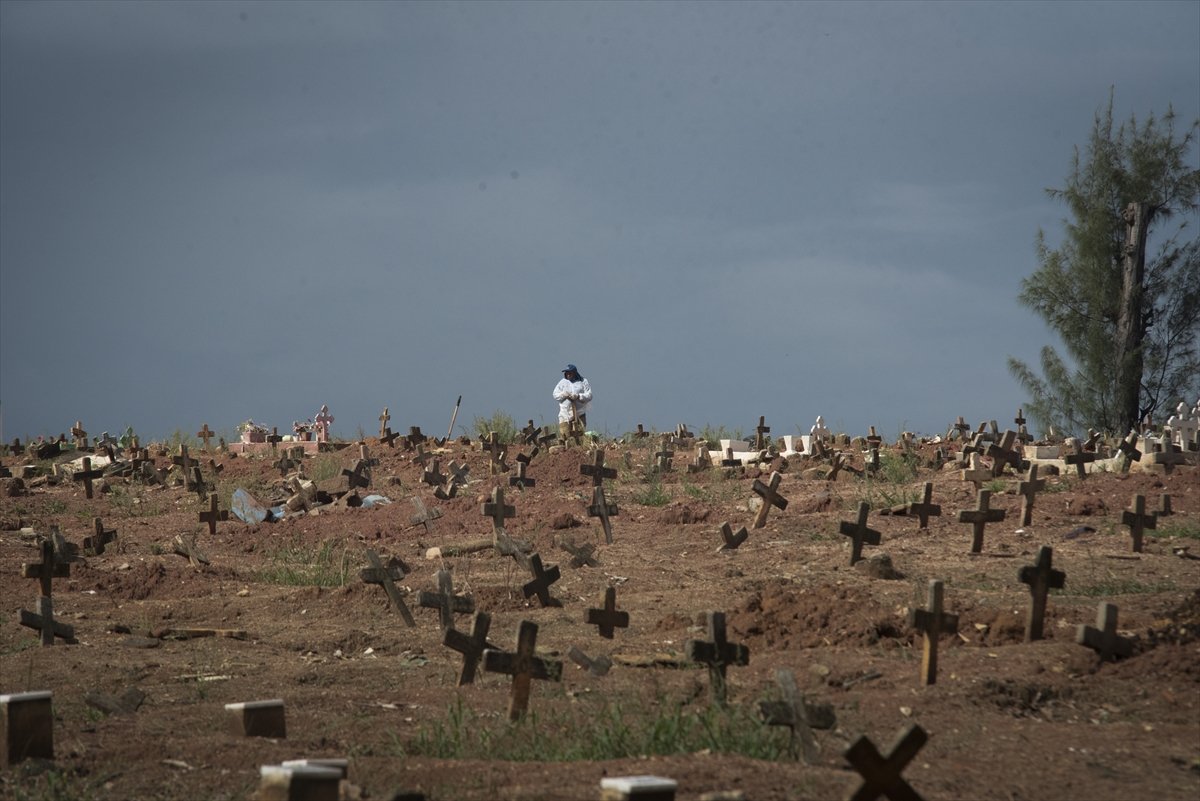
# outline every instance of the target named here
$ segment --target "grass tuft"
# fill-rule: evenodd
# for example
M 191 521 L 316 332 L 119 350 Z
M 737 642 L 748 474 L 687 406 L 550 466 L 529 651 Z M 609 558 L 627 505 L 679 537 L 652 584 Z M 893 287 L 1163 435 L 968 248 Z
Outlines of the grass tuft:
M 348 545 L 335 545 L 334 541 L 329 540 L 314 548 L 296 545 L 281 547 L 267 553 L 268 566 L 257 572 L 256 579 L 267 583 L 294 586 L 340 587 L 345 585 L 350 569 L 350 557 Z

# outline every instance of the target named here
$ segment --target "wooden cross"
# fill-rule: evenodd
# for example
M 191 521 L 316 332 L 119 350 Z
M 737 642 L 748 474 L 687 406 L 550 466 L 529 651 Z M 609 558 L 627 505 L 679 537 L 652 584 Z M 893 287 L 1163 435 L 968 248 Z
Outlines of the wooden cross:
M 686 650 L 689 659 L 707 665 L 710 678 L 710 693 L 712 701 L 719 705 L 724 705 L 726 700 L 726 670 L 729 665 L 746 666 L 749 662 L 749 648 L 742 644 L 728 643 L 726 635 L 726 621 L 724 612 L 708 612 L 707 617 L 707 625 L 708 641 L 690 640 L 686 641 Z
M 644 429 L 643 424 L 639 423 L 637 427 L 635 432 L 633 432 L 633 437 L 636 439 L 640 439 L 645 438 L 651 436 L 651 433 Z
M 1014 418 L 1014 422 L 1018 427 L 1026 425 L 1027 421 L 1023 416 L 1023 408 L 1019 408 L 1016 417 Z
M 510 467 L 505 460 L 507 453 L 507 447 L 499 447 L 501 448 L 489 451 L 489 467 L 491 475 L 498 475 L 509 471 Z
M 351 468 L 342 470 L 341 474 L 347 478 L 348 486 L 348 491 L 352 491 L 359 487 L 367 488 L 370 483 L 369 469 L 363 459 L 356 459 Z
M 524 462 L 519 462 L 517 466 L 517 474 L 509 477 L 509 486 L 516 486 L 521 492 L 526 487 L 533 487 L 536 483 L 536 479 L 530 478 L 526 476 L 526 470 L 527 464 Z
M 771 505 L 785 510 L 789 501 L 777 492 L 783 476 L 778 472 L 772 472 L 769 485 L 765 484 L 756 478 L 751 489 L 764 500 L 758 511 L 753 526 L 756 530 L 765 526 Z
M 785 669 L 777 669 L 775 676 L 783 695 L 782 701 L 763 701 L 759 703 L 760 714 L 765 724 L 787 726 L 790 732 L 789 751 L 798 736 L 801 746 L 800 752 L 805 764 L 815 764 L 820 751 L 809 722 L 807 708 L 804 697 L 797 689 L 793 672 Z
M 436 487 L 440 486 L 446 482 L 447 476 L 441 473 L 440 468 L 440 459 L 434 458 L 429 466 L 425 468 L 422 474 L 422 481 L 427 484 Z
M 730 446 L 725 448 L 724 457 L 721 461 L 721 466 L 729 468 L 736 467 L 741 467 L 743 463 L 741 459 L 734 456 L 733 448 Z
M 972 482 L 978 491 L 981 487 L 982 482 L 992 479 L 992 471 L 982 466 L 978 452 L 971 452 L 968 457 L 968 468 L 961 470 L 960 473 L 962 481 L 968 481 Z
M 1076 468 L 1077 477 L 1082 480 L 1087 478 L 1086 464 L 1093 462 L 1097 459 L 1097 454 L 1084 451 L 1083 445 L 1076 439 L 1076 450 L 1074 454 L 1067 455 L 1063 457 L 1063 461 L 1068 465 Z
M 1022 526 L 1031 526 L 1036 493 L 1045 489 L 1046 479 L 1038 479 L 1038 464 L 1031 464 L 1026 479 L 1018 482 L 1018 492 L 1022 497 Z
M 1160 500 L 1159 509 L 1155 511 L 1156 517 L 1164 517 L 1171 516 L 1173 513 L 1171 501 L 1171 495 L 1167 493 L 1162 493 L 1160 496 Z
M 1006 430 L 999 443 L 990 445 L 987 450 L 987 454 L 993 459 L 992 473 L 994 477 L 998 477 L 1002 474 L 1005 467 L 1010 465 L 1014 471 L 1019 471 L 1027 467 L 1028 463 L 1023 460 L 1016 450 L 1015 444 L 1017 437 L 1017 433 L 1011 430 Z
M 194 463 L 191 468 L 191 488 L 198 496 L 201 501 L 206 497 L 208 487 L 204 481 L 200 465 Z
M 535 427 L 531 418 L 528 422 L 527 426 L 519 431 L 522 435 L 522 442 L 527 445 L 532 445 L 536 444 L 537 438 L 540 431 L 540 427 Z
M 839 451 L 833 453 L 830 459 L 830 471 L 825 479 L 830 482 L 836 481 L 839 473 L 846 465 L 846 457 Z
M 504 503 L 504 491 L 502 487 L 495 487 L 492 493 L 490 502 L 483 503 L 482 512 L 483 516 L 492 518 L 494 531 L 501 532 L 505 530 L 504 519 L 515 517 L 516 511 L 514 505 L 508 505 Z
M 613 540 L 610 517 L 618 515 L 619 511 L 616 503 L 607 503 L 603 486 L 594 486 L 592 504 L 587 507 L 589 517 L 600 517 L 605 536 L 606 544 L 612 544 Z
M 105 530 L 102 521 L 101 517 L 93 517 L 93 523 L 94 535 L 85 537 L 83 543 L 85 551 L 93 555 L 100 555 L 104 553 L 107 544 L 115 541 L 117 537 L 115 530 Z
M 366 549 L 366 557 L 372 571 L 371 575 L 379 578 L 378 582 L 371 581 L 367 583 L 378 583 L 382 584 L 391 603 L 399 612 L 407 626 L 411 628 L 416 626 L 416 622 L 392 580 L 391 573 L 384 567 L 376 553 L 370 549 Z
M 958 416 L 956 421 L 952 428 L 959 439 L 966 440 L 968 434 L 971 430 L 970 425 L 965 422 L 965 420 L 962 416 Z
M 473 683 L 477 669 L 485 651 L 489 649 L 498 650 L 498 648 L 487 640 L 491 619 L 487 612 L 478 612 L 473 616 L 471 634 L 468 635 L 453 628 L 448 629 L 444 632 L 443 645 L 464 655 L 458 683 L 460 687 Z
M 365 442 L 361 442 L 359 445 L 359 460 L 368 468 L 379 466 L 379 459 L 370 457 L 369 453 L 369 449 Z
M 388 425 L 387 425 L 391 418 L 389 412 L 389 408 L 385 406 L 382 413 L 379 418 L 380 426 L 380 434 L 379 436 L 382 441 L 386 433 L 390 432 Z
M 410 446 L 414 446 L 427 440 L 427 436 L 422 433 L 419 426 L 415 426 L 409 428 L 409 433 L 406 438 Z
M 87 433 L 82 426 L 82 422 L 77 420 L 74 426 L 71 430 L 71 434 L 75 439 L 76 447 L 81 450 L 86 448 L 86 441 Z
M 598 567 L 599 563 L 594 554 L 596 546 L 592 543 L 584 543 L 576 546 L 573 542 L 564 540 L 560 544 L 560 548 L 570 554 L 572 558 L 569 563 L 570 567 L 578 569 L 585 566 L 594 567 Z
M 279 458 L 272 466 L 278 470 L 281 478 L 286 476 L 298 463 L 289 457 L 286 452 L 279 456 Z
M 395 441 L 401 436 L 396 432 L 392 432 L 390 428 L 388 428 L 381 432 L 379 439 L 381 444 L 384 444 L 393 449 L 395 448 Z
M 216 492 L 209 496 L 209 509 L 198 513 L 199 522 L 203 522 L 208 524 L 210 536 L 215 536 L 216 532 L 216 525 L 218 521 L 228 521 L 228 511 L 218 509 L 218 496 Z
M 442 511 L 436 508 L 432 509 L 427 509 L 419 496 L 413 496 L 410 501 L 418 511 L 410 517 L 410 524 L 415 525 L 423 525 L 427 535 L 433 532 L 432 524 L 434 520 L 442 516 Z
M 359 574 L 360 580 L 364 583 L 382 585 L 384 576 L 389 577 L 393 582 L 401 580 L 410 572 L 409 566 L 397 557 L 393 556 L 389 559 L 387 564 L 380 570 L 373 567 L 360 568 Z
M 879 545 L 881 541 L 880 532 L 870 528 L 866 525 L 871 505 L 866 502 L 860 502 L 858 510 L 857 522 L 853 523 L 842 521 L 839 526 L 839 533 L 851 538 L 852 546 L 851 564 L 852 566 L 862 559 L 862 548 L 864 543 L 872 545 Z
M 1140 554 L 1143 550 L 1143 535 L 1145 529 L 1155 530 L 1157 516 L 1153 513 L 1146 514 L 1146 504 L 1144 495 L 1136 494 L 1132 502 L 1132 508 L 1123 512 L 1121 521 L 1123 525 L 1129 526 L 1132 539 L 1132 551 Z
M 537 625 L 530 621 L 521 621 L 517 635 L 517 646 L 514 654 L 495 649 L 486 649 L 483 654 L 484 670 L 513 676 L 508 716 L 511 722 L 518 720 L 527 712 L 532 679 L 561 681 L 562 665 L 560 661 L 547 660 L 536 656 Z
M 224 471 L 224 464 L 216 463 L 215 460 L 210 458 L 208 462 L 208 466 L 210 470 L 215 476 L 219 476 Z
M 456 596 L 453 591 L 452 573 L 448 569 L 438 570 L 437 578 L 438 584 L 438 593 L 423 590 L 419 593 L 418 602 L 421 607 L 438 609 L 441 628 L 445 632 L 454 628 L 454 613 L 469 614 L 475 611 L 474 599 L 469 596 Z
M 616 611 L 616 587 L 608 586 L 604 594 L 603 608 L 590 608 L 586 610 L 585 623 L 598 626 L 600 636 L 609 639 L 614 639 L 614 628 L 627 628 L 629 624 L 629 613 Z
M 444 484 L 437 487 L 434 492 L 435 499 L 443 500 L 448 500 L 456 497 L 459 485 L 455 482 L 451 480 Z
M 455 461 L 451 461 L 448 465 L 449 475 L 449 481 L 454 484 L 463 485 L 468 484 L 468 477 L 469 467 L 466 463 L 460 464 Z
M 882 756 L 866 735 L 861 735 L 844 753 L 844 757 L 864 780 L 856 791 L 848 797 L 851 801 L 873 801 L 883 796 L 894 801 L 920 801 L 921 797 L 911 785 L 901 775 L 905 767 L 928 741 L 928 734 L 918 724 L 911 724 L 896 737 L 887 756 Z
M 1168 474 L 1172 472 L 1175 466 L 1188 464 L 1188 457 L 1176 447 L 1172 439 L 1166 439 L 1163 444 L 1163 450 L 1150 454 L 1149 459 L 1152 464 L 1158 465 L 1162 465 Z
M 744 526 L 739 528 L 738 532 L 734 533 L 730 524 L 727 521 L 722 524 L 721 531 L 723 543 L 717 550 L 719 551 L 731 551 L 736 549 L 748 539 L 748 531 Z
M 216 434 L 208 428 L 207 423 L 204 423 L 201 430 L 195 435 L 202 440 L 204 444 L 203 449 L 208 452 L 209 448 L 209 440 Z
M 1039 550 L 1036 565 L 1022 567 L 1018 573 L 1019 581 L 1030 586 L 1031 601 L 1025 627 L 1025 643 L 1042 639 L 1044 635 L 1044 620 L 1049 589 L 1061 589 L 1065 583 L 1065 571 L 1051 569 L 1052 551 L 1051 546 L 1042 546 Z
M 875 426 L 871 425 L 869 428 L 869 433 L 866 439 L 868 446 L 878 448 L 882 445 L 882 437 L 877 434 Z
M 418 443 L 416 446 L 416 454 L 412 458 L 413 462 L 424 467 L 429 459 L 429 455 L 424 450 L 423 443 Z
M 1142 452 L 1137 450 L 1136 446 L 1138 439 L 1138 432 L 1131 430 L 1122 441 L 1118 447 L 1118 451 L 1122 454 L 1121 465 L 1121 472 L 1126 474 L 1129 470 L 1132 462 L 1141 460 Z
M 581 464 L 579 469 L 581 474 L 591 477 L 593 486 L 598 487 L 602 486 L 604 478 L 616 479 L 618 473 L 617 469 L 609 467 L 604 467 L 605 457 L 605 451 L 598 447 L 593 454 L 593 464 Z
M 977 506 L 975 510 L 959 510 L 958 517 L 958 523 L 971 523 L 973 527 L 972 553 L 978 553 L 982 552 L 985 527 L 987 523 L 1004 521 L 1006 514 L 1005 510 L 989 508 L 991 491 L 980 489 L 977 494 Z
M 1111 603 L 1103 602 L 1098 607 L 1096 628 L 1081 624 L 1078 626 L 1076 640 L 1078 644 L 1086 646 L 1096 651 L 1104 662 L 1120 657 L 1126 657 L 1132 654 L 1132 642 L 1116 633 L 1118 610 L 1117 606 Z
M 550 596 L 549 587 L 561 578 L 561 571 L 557 565 L 551 566 L 548 570 L 544 568 L 539 554 L 535 553 L 528 557 L 529 568 L 534 578 L 523 586 L 523 594 L 526 599 L 536 595 L 542 607 L 561 606 L 560 602 Z
M 756 442 L 755 444 L 756 450 L 762 450 L 766 448 L 768 442 L 766 435 L 770 433 L 771 429 L 765 425 L 765 416 L 760 416 L 758 424 L 756 428 Z
M 938 639 L 943 632 L 953 634 L 957 632 L 958 616 L 943 612 L 943 599 L 944 589 L 942 580 L 930 580 L 928 587 L 927 609 L 914 609 L 910 611 L 909 624 L 923 633 L 923 653 L 921 671 L 921 683 L 927 686 L 936 683 L 937 673 Z
M 52 579 L 56 577 L 70 577 L 70 564 L 57 558 L 53 543 L 48 539 L 41 542 L 41 563 L 22 563 L 21 574 L 23 578 L 35 578 L 39 580 L 40 594 L 38 601 L 38 610 L 36 614 L 23 609 L 19 613 L 19 621 L 21 625 L 39 630 L 41 634 L 41 645 L 52 646 L 56 636 L 69 643 L 76 643 L 72 627 L 55 621 L 53 617 L 52 588 Z
M 662 444 L 662 449 L 654 454 L 657 463 L 655 468 L 659 472 L 670 472 L 672 469 L 672 459 L 675 453 L 670 450 L 665 438 Z
M 104 471 L 99 469 L 93 470 L 90 457 L 83 457 L 82 462 L 83 470 L 74 472 L 72 477 L 74 481 L 83 482 L 85 489 L 85 496 L 89 499 L 93 498 L 94 492 L 93 481 L 104 476 Z
M 184 477 L 185 489 L 191 490 L 191 462 L 186 444 L 181 443 L 179 446 L 179 453 L 171 458 L 172 464 L 180 467 Z
M 923 498 L 922 502 L 910 502 L 908 505 L 908 514 L 919 517 L 919 529 L 923 530 L 928 528 L 929 516 L 941 516 L 941 506 L 932 503 L 932 498 L 933 482 L 926 482 L 924 486 Z
M 547 447 L 558 438 L 558 434 L 551 431 L 547 431 L 537 437 L 537 444 L 541 447 Z

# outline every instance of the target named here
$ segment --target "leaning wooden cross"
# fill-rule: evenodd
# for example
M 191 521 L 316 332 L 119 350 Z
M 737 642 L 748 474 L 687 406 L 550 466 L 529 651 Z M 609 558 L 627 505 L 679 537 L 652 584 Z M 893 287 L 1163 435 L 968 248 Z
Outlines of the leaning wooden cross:
M 606 500 L 603 486 L 594 486 L 592 504 L 587 507 L 589 517 L 600 517 L 607 544 L 613 544 L 613 539 L 610 517 L 618 515 L 619 511 L 617 505 Z
M 423 525 L 427 535 L 432 534 L 433 530 L 433 521 L 442 516 L 442 511 L 437 508 L 430 509 L 426 508 L 422 499 L 418 496 L 414 496 L 409 500 L 417 510 L 414 514 L 410 516 L 410 524 L 415 525 Z
M 709 640 L 687 640 L 686 651 L 689 659 L 707 665 L 710 678 L 710 695 L 713 702 L 723 706 L 727 698 L 726 681 L 726 670 L 729 665 L 746 666 L 749 662 L 749 650 L 747 646 L 728 642 L 726 634 L 726 621 L 724 612 L 708 612 L 707 617 L 707 631 Z
M 782 510 L 786 509 L 788 502 L 777 490 L 782 480 L 782 474 L 773 471 L 768 485 L 756 479 L 752 486 L 752 490 L 764 500 L 756 515 L 753 528 L 764 528 L 771 507 L 775 506 Z
M 1122 513 L 1122 524 L 1129 527 L 1132 540 L 1132 550 L 1136 553 L 1143 553 L 1143 536 L 1146 529 L 1154 530 L 1156 526 L 1157 515 L 1153 513 L 1147 513 L 1144 495 L 1136 494 L 1133 499 L 1131 508 Z
M 484 670 L 513 676 L 508 716 L 511 721 L 519 720 L 528 709 L 532 679 L 561 681 L 562 662 L 539 658 L 536 654 L 537 625 L 530 621 L 521 621 L 518 629 L 516 651 L 511 653 L 489 648 L 483 652 Z
M 853 523 L 842 521 L 839 526 L 839 533 L 851 538 L 852 550 L 850 565 L 852 566 L 862 559 L 862 550 L 864 543 L 872 545 L 879 545 L 881 541 L 881 536 L 879 531 L 870 528 L 866 525 L 871 505 L 866 502 L 860 502 L 858 512 L 857 521 Z
M 616 591 L 615 587 L 610 586 L 605 589 L 603 608 L 589 608 L 585 614 L 585 622 L 590 625 L 597 625 L 600 636 L 609 639 L 613 639 L 615 628 L 627 628 L 629 624 L 629 614 L 625 612 L 617 612 L 616 607 Z
M 41 631 L 41 645 L 52 646 L 56 637 L 63 639 L 67 643 L 76 643 L 73 627 L 55 621 L 53 617 L 52 586 L 53 577 L 70 577 L 70 566 L 68 562 L 58 560 L 52 542 L 48 539 L 41 542 L 41 563 L 22 563 L 21 572 L 22 578 L 37 578 L 41 584 L 36 614 L 23 609 L 19 610 L 18 620 L 20 624 Z
M 760 451 L 767 448 L 770 439 L 765 435 L 770 434 L 771 428 L 765 425 L 765 416 L 760 416 L 756 430 L 755 449 Z
M 100 555 L 104 553 L 106 545 L 113 542 L 118 538 L 115 530 L 106 530 L 103 525 L 102 519 L 98 517 L 93 517 L 93 526 L 94 534 L 84 538 L 83 545 L 86 552 L 92 555 Z
M 990 508 L 991 491 L 980 489 L 977 495 L 977 506 L 975 510 L 959 510 L 958 517 L 958 523 L 971 523 L 973 527 L 973 536 L 971 553 L 982 553 L 985 528 L 987 523 L 1004 521 L 1006 514 L 1005 510 Z
M 928 587 L 927 609 L 914 609 L 910 611 L 909 624 L 923 634 L 923 653 L 921 669 L 921 683 L 927 686 L 936 683 L 937 673 L 938 639 L 942 633 L 953 634 L 957 632 L 958 616 L 943 612 L 943 599 L 944 589 L 942 580 L 930 580 Z
M 367 549 L 365 554 L 371 569 L 372 579 L 362 578 L 365 582 L 382 584 L 390 601 L 400 614 L 408 627 L 416 627 L 416 622 L 395 585 L 390 571 L 384 567 L 376 553 L 372 549 Z
M 1111 603 L 1103 602 L 1098 607 L 1096 628 L 1082 624 L 1078 626 L 1076 640 L 1078 644 L 1087 646 L 1097 652 L 1103 661 L 1113 660 L 1119 657 L 1127 657 L 1132 654 L 1133 646 L 1132 641 L 1116 633 L 1118 610 L 1117 606 Z
M 898 735 L 885 756 L 881 755 L 875 746 L 866 735 L 861 735 L 844 753 L 845 758 L 863 779 L 856 791 L 847 798 L 851 801 L 872 801 L 885 796 L 892 801 L 920 801 L 921 797 L 911 785 L 901 775 L 904 769 L 926 743 L 929 735 L 918 724 L 912 724 Z
M 1031 602 L 1025 625 L 1025 643 L 1043 639 L 1045 613 L 1049 589 L 1060 589 L 1064 587 L 1065 579 L 1065 571 L 1051 569 L 1052 551 L 1051 546 L 1042 546 L 1039 550 L 1036 565 L 1022 567 L 1018 573 L 1019 581 L 1030 586 Z
M 439 613 L 439 620 L 443 633 L 454 628 L 454 613 L 469 614 L 475 612 L 475 604 L 473 598 L 469 596 L 459 596 L 454 594 L 451 570 L 444 569 L 437 572 L 438 589 L 436 593 L 423 590 L 419 592 L 418 601 L 420 607 L 437 609 Z
M 800 753 L 805 763 L 814 765 L 819 755 L 819 748 L 809 722 L 807 708 L 803 694 L 797 688 L 793 671 L 778 668 L 775 675 L 783 696 L 782 701 L 760 701 L 759 706 L 760 715 L 766 725 L 780 725 L 788 727 L 790 734 L 790 746 L 798 739 L 800 744 Z
M 717 549 L 718 552 L 735 550 L 748 539 L 748 531 L 743 525 L 736 533 L 733 531 L 730 523 L 726 521 L 722 524 L 721 531 L 723 542 Z
M 556 564 L 547 569 L 544 568 L 539 554 L 533 553 L 528 558 L 528 566 L 534 578 L 522 586 L 523 594 L 526 599 L 536 595 L 542 607 L 561 606 L 561 602 L 549 595 L 550 586 L 561 578 L 561 571 Z
M 473 616 L 471 633 L 468 635 L 453 628 L 446 630 L 443 637 L 443 645 L 462 654 L 463 661 L 457 686 L 464 686 L 473 683 L 479 665 L 486 649 L 499 650 L 497 646 L 487 641 L 491 620 L 487 612 L 478 612 Z

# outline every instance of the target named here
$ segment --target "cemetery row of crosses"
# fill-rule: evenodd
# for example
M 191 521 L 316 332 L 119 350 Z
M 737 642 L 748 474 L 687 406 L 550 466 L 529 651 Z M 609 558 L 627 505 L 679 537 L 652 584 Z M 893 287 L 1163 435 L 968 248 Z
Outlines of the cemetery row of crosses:
M 80 797 L 437 798 L 1196 798 L 1200 788 L 1200 555 L 1200 410 L 1181 405 L 1169 420 L 1117 438 L 1033 439 L 1019 410 L 1011 426 L 958 420 L 936 437 L 834 434 L 819 416 L 807 435 L 774 437 L 761 416 L 750 440 L 704 440 L 682 423 L 671 433 L 636 430 L 610 441 L 572 427 L 567 441 L 532 422 L 515 434 L 440 439 L 393 430 L 385 407 L 376 438 L 337 441 L 328 407 L 286 436 L 247 420 L 232 443 L 202 425 L 191 444 L 140 443 L 135 434 L 89 436 L 81 419 L 59 438 L 7 444 L 0 460 L 0 584 L 9 616 L 0 645 L 0 787 L 31 793 L 57 776 Z M 676 721 L 672 736 L 648 737 L 665 720 Z M 466 773 L 448 769 L 446 759 L 471 759 Z

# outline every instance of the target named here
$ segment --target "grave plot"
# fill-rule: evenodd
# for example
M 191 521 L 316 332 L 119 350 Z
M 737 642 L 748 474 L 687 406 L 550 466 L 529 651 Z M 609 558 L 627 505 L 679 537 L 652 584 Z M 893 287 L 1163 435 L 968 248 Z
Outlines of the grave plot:
M 942 799 L 1125 798 L 1130 787 L 1162 799 L 1194 799 L 1200 631 L 1200 509 L 1196 466 L 1175 464 L 1170 474 L 1090 470 L 1086 478 L 1014 469 L 980 480 L 1007 519 L 986 522 L 983 553 L 970 555 L 974 521 L 957 522 L 958 511 L 978 511 L 976 490 L 950 462 L 963 442 L 909 442 L 915 465 L 933 465 L 935 448 L 944 448 L 945 469 L 922 467 L 904 483 L 856 476 L 862 454 L 827 432 L 827 445 L 851 460 L 834 481 L 802 475 L 819 460 L 794 454 L 786 471 L 777 462 L 686 472 L 696 448 L 673 442 L 675 469 L 649 476 L 627 468 L 662 447 L 658 439 L 605 445 L 604 503 L 616 507 L 611 545 L 592 506 L 594 450 L 545 451 L 492 477 L 490 456 L 475 443 L 414 441 L 408 451 L 372 445 L 371 488 L 394 502 L 371 508 L 329 508 L 250 526 L 230 516 L 210 532 L 194 493 L 109 473 L 93 499 L 68 475 L 1 502 L 0 601 L 13 611 L 0 625 L 0 695 L 53 692 L 53 768 L 19 778 L 23 794 L 80 798 L 247 797 L 260 785 L 262 768 L 301 759 L 344 757 L 350 781 L 378 799 L 413 792 L 432 800 L 543 799 L 595 801 L 603 778 L 653 774 L 673 779 L 679 800 L 732 791 L 767 801 L 847 798 L 863 786 Z M 36 537 L 55 526 L 80 549 L 69 575 L 53 578 L 54 620 L 71 626 L 80 644 L 40 648 L 40 632 L 19 626 L 15 610 L 35 603 L 39 582 L 19 579 L 21 565 L 40 562 Z M 288 446 L 224 459 L 220 475 L 206 467 L 202 477 L 225 511 L 233 488 L 246 487 L 266 504 L 287 497 L 275 465 Z M 944 583 L 943 611 L 957 616 L 957 632 L 940 631 L 936 684 L 920 683 L 924 633 L 908 626 L 910 612 L 929 609 L 928 583 Z M 230 731 L 237 705 L 276 699 L 286 706 L 286 737 L 248 736 Z M 307 455 L 300 465 L 317 494 L 344 492 L 354 451 Z M 856 530 L 860 502 L 871 504 L 862 525 L 882 535 L 852 568 L 842 522 Z M 1142 527 L 1142 552 L 1134 553 L 1124 514 L 1157 512 L 1168 494 L 1172 513 Z M 782 474 L 764 527 L 754 529 L 755 479 L 770 491 L 772 466 Z M 542 561 L 541 571 L 495 551 L 496 527 Z M 1038 481 L 1031 523 L 1022 526 L 1020 483 Z M 1026 642 L 1027 617 L 1043 589 L 1042 637 Z M 913 506 L 910 518 L 884 517 L 882 490 Z M 191 538 L 209 564 L 173 554 L 175 537 Z M 121 699 L 144 693 L 141 705 L 89 706 L 88 697 Z M 408 627 L 383 583 L 385 575 L 418 624 Z M 469 478 L 452 497 L 437 496 L 454 469 Z M 726 686 L 725 706 L 712 705 L 710 667 Z M 871 564 L 885 554 L 902 578 L 879 578 Z M 650 732 L 671 727 L 670 749 L 652 749 Z M 453 607 L 469 595 L 476 611 L 455 608 L 444 630 L 441 601 Z M 17 773 L 0 768 L 0 796 L 12 795 Z M 723 643 L 708 623 L 710 610 L 725 612 Z M 686 507 L 707 517 L 689 522 L 668 514 Z M 420 481 L 436 457 L 441 485 Z M 904 738 L 914 725 L 929 735 L 920 747 Z M 536 484 L 509 484 L 522 463 Z M 530 648 L 519 635 L 525 621 L 538 627 Z M 635 746 L 614 748 L 618 722 Z M 188 456 L 207 465 L 214 442 Z M 1109 619 L 1114 636 L 1106 659 L 1102 640 Z M 448 594 L 437 582 L 441 570 L 453 571 Z M 1116 618 L 1097 616 L 1102 603 L 1117 606 Z M 1005 446 L 1002 429 L 981 445 Z M 483 550 L 449 552 L 482 539 Z M 778 432 L 794 421 L 771 419 Z

